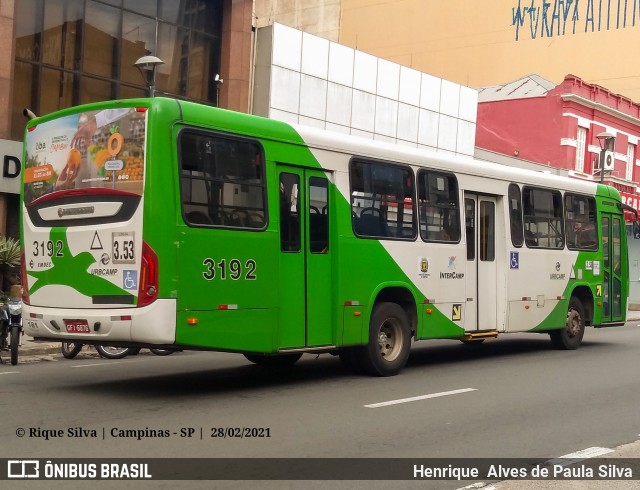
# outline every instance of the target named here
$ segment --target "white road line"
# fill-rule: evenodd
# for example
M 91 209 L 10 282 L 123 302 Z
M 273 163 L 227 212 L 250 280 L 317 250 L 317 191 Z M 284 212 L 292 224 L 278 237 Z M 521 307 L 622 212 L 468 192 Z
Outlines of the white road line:
M 75 368 L 81 368 L 86 367 L 101 366 L 119 364 L 123 362 L 109 361 L 109 362 L 101 363 L 96 363 L 81 365 L 75 365 L 70 367 Z
M 0 375 L 12 374 L 16 374 L 20 373 L 16 371 L 14 372 L 4 372 L 0 373 Z
M 477 389 L 471 388 L 464 388 L 466 389 L 461 389 L 418 396 L 382 402 L 365 405 L 363 407 L 370 408 L 376 408 L 399 404 L 406 403 L 428 399 L 464 393 L 473 391 L 477 391 Z
M 598 457 L 615 451 L 612 449 L 600 447 L 592 447 L 572 453 L 547 461 L 547 464 L 566 466 L 586 459 Z

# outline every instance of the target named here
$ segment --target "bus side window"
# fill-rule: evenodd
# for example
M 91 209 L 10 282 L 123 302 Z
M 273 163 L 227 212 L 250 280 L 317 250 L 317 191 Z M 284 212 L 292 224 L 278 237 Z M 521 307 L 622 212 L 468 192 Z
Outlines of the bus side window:
M 508 199 L 511 235 L 511 240 L 514 247 L 522 247 L 524 240 L 521 191 L 518 185 L 513 183 L 509 185 L 508 192 Z
M 280 197 L 280 232 L 281 250 L 287 252 L 298 252 L 301 250 L 300 227 L 299 201 L 300 197 L 300 179 L 298 175 L 292 173 L 282 172 L 280 175 L 279 187 Z
M 309 239 L 310 241 L 309 248 L 312 253 L 327 253 L 329 248 L 329 217 L 328 194 L 328 188 L 327 179 L 316 177 L 309 177 Z
M 460 241 L 460 211 L 457 180 L 454 175 L 428 170 L 419 170 L 418 175 L 418 198 L 420 214 L 419 218 L 421 238 L 425 241 L 446 242 L 456 243 Z
M 598 246 L 597 234 L 596 211 L 596 206 L 595 199 L 590 196 L 578 195 L 570 193 L 566 193 L 564 197 L 565 209 L 565 223 L 567 247 L 573 250 L 596 250 Z
M 198 227 L 217 227 L 258 230 L 266 228 L 266 196 L 262 150 L 257 142 L 231 136 L 223 136 L 206 131 L 193 129 L 185 129 L 180 133 L 179 146 L 181 200 L 183 216 L 186 224 Z

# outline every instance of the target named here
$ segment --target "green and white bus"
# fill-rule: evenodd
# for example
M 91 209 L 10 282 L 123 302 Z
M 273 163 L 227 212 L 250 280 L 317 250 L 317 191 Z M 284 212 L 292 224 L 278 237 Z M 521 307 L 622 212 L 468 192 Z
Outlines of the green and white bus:
M 624 324 L 628 299 L 628 261 L 624 211 L 618 191 L 612 187 L 476 160 L 352 137 L 168 98 L 110 101 L 68 109 L 29 121 L 25 139 L 22 204 L 24 331 L 37 339 L 81 341 L 85 343 L 238 352 L 254 363 L 287 365 L 297 361 L 303 353 L 337 353 L 350 367 L 376 375 L 394 375 L 406 364 L 412 339 L 449 339 L 476 342 L 510 332 L 548 333 L 555 348 L 574 349 L 580 345 L 586 326 L 600 327 Z

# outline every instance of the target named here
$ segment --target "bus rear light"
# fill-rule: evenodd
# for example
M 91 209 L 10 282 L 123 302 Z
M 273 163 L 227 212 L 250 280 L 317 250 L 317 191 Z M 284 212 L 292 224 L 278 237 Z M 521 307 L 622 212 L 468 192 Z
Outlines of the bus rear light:
M 21 265 L 20 270 L 22 289 L 22 299 L 23 303 L 28 305 L 30 304 L 30 300 L 28 291 L 27 274 L 25 256 L 24 248 L 21 253 Z
M 238 305 L 236 304 L 221 304 L 216 308 L 219 310 L 236 310 L 238 309 Z
M 30 127 L 26 130 L 29 132 L 31 132 L 35 130 L 37 126 L 37 125 Z
M 149 109 L 146 107 L 139 107 L 135 109 L 137 111 L 135 112 L 141 113 L 145 112 Z
M 139 289 L 138 294 L 138 307 L 146 306 L 156 300 L 158 296 L 158 283 L 159 279 L 158 264 L 158 258 L 155 252 L 143 241 L 141 265 Z

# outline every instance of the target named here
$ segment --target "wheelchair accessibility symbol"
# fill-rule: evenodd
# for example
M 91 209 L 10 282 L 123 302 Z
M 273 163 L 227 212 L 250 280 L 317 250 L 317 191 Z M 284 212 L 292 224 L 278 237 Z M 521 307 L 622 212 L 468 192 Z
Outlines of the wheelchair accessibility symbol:
M 123 289 L 128 290 L 138 290 L 137 279 L 137 270 L 124 270 L 123 285 Z
M 510 268 L 513 269 L 519 269 L 519 252 L 510 252 Z

